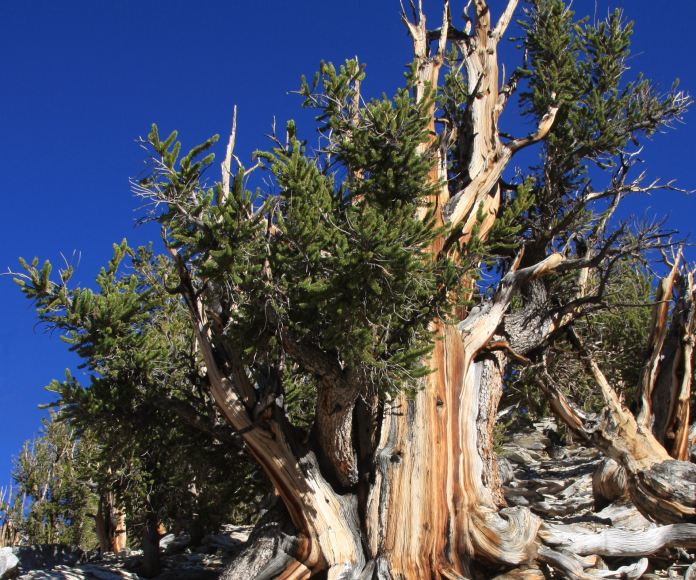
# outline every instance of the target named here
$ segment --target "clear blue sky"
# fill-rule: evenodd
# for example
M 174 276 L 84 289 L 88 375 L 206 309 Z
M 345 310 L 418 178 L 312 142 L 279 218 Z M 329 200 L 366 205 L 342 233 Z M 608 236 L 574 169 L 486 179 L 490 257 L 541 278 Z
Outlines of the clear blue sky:
M 135 142 L 155 120 L 163 132 L 178 129 L 186 147 L 230 128 L 232 105 L 239 105 L 237 153 L 247 161 L 251 151 L 266 146 L 264 138 L 275 115 L 281 124 L 295 114 L 299 100 L 286 92 L 297 87 L 300 74 L 311 75 L 321 59 L 338 62 L 356 55 L 367 64 L 367 92 L 392 91 L 402 79 L 403 66 L 410 58 L 410 43 L 400 22 L 398 0 L 300 0 L 237 1 L 127 0 L 104 2 L 81 0 L 7 0 L 0 3 L 0 269 L 17 268 L 17 256 L 57 259 L 78 250 L 82 254 L 76 280 L 89 283 L 111 253 L 111 243 L 127 236 L 133 245 L 157 237 L 157 230 L 135 227 L 139 203 L 130 195 L 128 178 L 141 172 L 143 153 Z M 36 326 L 34 311 L 7 276 L 0 278 L 0 486 L 9 482 L 10 459 L 37 430 L 43 413 L 36 406 L 51 399 L 42 387 L 76 363 L 60 340 Z M 690 0 L 657 3 L 647 0 L 595 1 L 574 0 L 575 11 L 605 14 L 607 5 L 624 7 L 628 17 L 637 21 L 632 65 L 667 88 L 676 76 L 691 94 L 696 94 L 696 38 L 691 27 L 696 19 L 696 3 Z M 650 175 L 677 179 L 684 187 L 695 188 L 693 142 L 696 135 L 696 115 L 690 113 L 686 125 L 654 139 L 645 152 Z M 695 231 L 696 200 L 671 194 L 650 199 L 635 210 L 669 214 L 670 224 L 686 232 Z M 496 13 L 503 0 L 490 0 Z

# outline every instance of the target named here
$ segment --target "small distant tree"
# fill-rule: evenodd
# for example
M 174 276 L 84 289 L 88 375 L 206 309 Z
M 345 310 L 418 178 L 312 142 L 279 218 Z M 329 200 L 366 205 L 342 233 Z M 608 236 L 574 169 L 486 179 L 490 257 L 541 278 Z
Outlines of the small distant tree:
M 57 420 L 55 415 L 51 415 L 50 419 L 44 420 L 42 432 L 38 437 L 26 442 L 14 463 L 13 476 L 18 494 L 26 500 L 27 512 L 21 524 L 21 533 L 24 541 L 30 544 L 64 544 L 92 548 L 95 542 L 94 527 L 89 515 L 94 512 L 97 499 L 90 486 L 88 474 L 92 451 L 88 442 L 84 442 L 77 437 L 73 428 L 67 423 Z
M 25 495 L 15 495 L 13 486 L 10 484 L 9 486 L 0 488 L 0 547 L 13 546 L 20 544 L 22 536 L 22 530 L 24 519 L 24 507 L 26 499 Z

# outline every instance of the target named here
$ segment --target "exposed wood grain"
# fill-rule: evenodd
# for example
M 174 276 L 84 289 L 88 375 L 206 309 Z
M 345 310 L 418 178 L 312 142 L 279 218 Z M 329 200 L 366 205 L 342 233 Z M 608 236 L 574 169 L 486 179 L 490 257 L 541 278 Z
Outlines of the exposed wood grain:
M 652 394 L 651 407 L 653 411 L 653 431 L 657 439 L 670 453 L 673 458 L 687 461 L 689 444 L 688 429 L 690 418 L 690 402 L 692 382 L 692 363 L 694 339 L 694 322 L 696 318 L 696 301 L 694 297 L 693 271 L 680 273 L 674 285 L 675 298 L 669 327 L 659 357 L 659 367 Z
M 602 556 L 619 557 L 635 557 L 648 556 L 656 553 L 665 548 L 679 546 L 687 549 L 696 547 L 696 524 L 675 524 L 652 528 L 643 531 L 611 529 L 594 534 L 571 531 L 563 526 L 551 524 L 543 524 L 540 534 L 546 544 L 562 548 L 571 553 L 580 555 L 597 554 Z

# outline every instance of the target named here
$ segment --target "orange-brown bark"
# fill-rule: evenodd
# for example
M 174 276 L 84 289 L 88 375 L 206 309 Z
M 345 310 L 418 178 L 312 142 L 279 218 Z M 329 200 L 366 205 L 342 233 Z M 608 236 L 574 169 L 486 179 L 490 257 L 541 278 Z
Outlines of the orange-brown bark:
M 694 299 L 693 272 L 681 272 L 674 284 L 675 299 L 670 324 L 661 348 L 657 366 L 657 371 L 652 392 L 652 412 L 651 420 L 653 433 L 674 459 L 687 460 L 689 449 L 689 439 L 688 434 L 690 415 L 690 403 L 692 380 L 692 364 L 694 337 L 694 322 L 696 311 L 696 303 Z
M 127 542 L 126 521 L 125 509 L 121 507 L 116 509 L 115 513 L 114 536 L 112 542 L 112 551 L 116 554 L 121 553 L 126 547 Z

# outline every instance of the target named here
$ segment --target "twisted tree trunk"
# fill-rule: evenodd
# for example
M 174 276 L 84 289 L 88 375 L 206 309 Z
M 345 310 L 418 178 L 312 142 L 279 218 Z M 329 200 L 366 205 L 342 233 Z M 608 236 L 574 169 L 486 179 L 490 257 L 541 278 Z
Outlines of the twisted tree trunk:
M 381 403 L 375 400 L 358 404 L 357 389 L 325 371 L 320 382 L 317 415 L 319 455 L 329 467 L 325 478 L 312 450 L 294 454 L 286 433 L 274 422 L 271 437 L 239 420 L 242 410 L 233 410 L 223 377 L 214 377 L 215 360 L 211 349 L 205 358 L 217 400 L 235 426 L 242 431 L 252 453 L 266 469 L 284 501 L 299 538 L 279 577 L 294 577 L 325 569 L 330 577 L 437 578 L 462 576 L 484 563 L 495 568 L 518 565 L 532 558 L 539 521 L 524 509 L 505 510 L 492 447 L 492 428 L 502 390 L 503 356 L 478 357 L 500 322 L 517 283 L 517 278 L 501 291 L 499 299 L 482 311 L 463 316 L 460 326 L 433 321 L 438 340 L 427 365 L 433 369 L 413 398 L 402 395 Z M 483 240 L 493 223 L 500 198 L 498 180 L 515 150 L 542 138 L 552 123 L 555 110 L 534 135 L 503 146 L 498 135 L 497 120 L 506 99 L 499 95 L 496 46 L 508 23 L 517 2 L 511 1 L 494 30 L 486 2 L 475 2 L 476 29 L 470 37 L 451 28 L 448 3 L 445 8 L 436 51 L 432 52 L 424 12 L 416 9 L 413 22 L 403 16 L 412 37 L 417 64 L 416 99 L 424 98 L 428 87 L 436 87 L 448 40 L 457 39 L 465 53 L 472 101 L 467 134 L 446 136 L 445 141 L 459 139 L 466 144 L 468 172 L 459 191 L 450 192 L 447 181 L 447 156 L 444 147 L 435 153 L 432 178 L 440 190 L 433 200 L 439 221 L 456 227 L 466 241 L 481 214 L 478 236 Z M 197 308 L 201 344 L 206 345 L 202 307 Z M 305 355 L 306 365 L 321 374 L 322 361 Z M 332 481 L 345 490 L 358 484 L 357 493 L 335 493 Z M 435 144 L 435 110 L 432 119 L 433 142 L 423 144 L 423 152 Z M 432 245 L 437 254 L 448 242 L 444 237 Z M 243 568 L 229 575 L 249 573 L 247 559 Z

